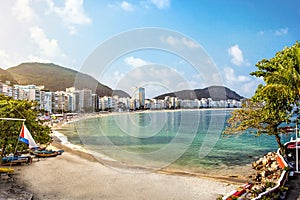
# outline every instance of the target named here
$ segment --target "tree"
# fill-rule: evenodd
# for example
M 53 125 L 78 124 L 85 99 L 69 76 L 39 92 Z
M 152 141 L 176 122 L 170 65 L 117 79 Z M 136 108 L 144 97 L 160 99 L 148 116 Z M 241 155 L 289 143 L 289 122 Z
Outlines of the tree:
M 37 103 L 32 101 L 31 102 L 23 100 L 14 100 L 10 97 L 6 97 L 0 94 L 0 118 L 19 118 L 26 119 L 25 124 L 29 130 L 36 142 L 41 144 L 45 144 L 49 143 L 51 139 L 49 135 L 50 131 L 51 131 L 49 127 L 42 125 L 41 121 L 37 120 L 37 116 L 38 112 L 36 109 Z M 5 153 L 13 153 L 17 146 L 17 150 L 23 150 L 28 148 L 26 145 L 18 142 L 18 139 L 23 121 L 0 120 L 0 146 L 2 150 L 0 155 L 3 157 Z
M 254 130 L 258 135 L 263 134 L 274 135 L 280 149 L 284 152 L 284 147 L 281 141 L 280 134 L 285 132 L 284 130 L 278 127 L 283 123 L 290 123 L 290 119 L 294 112 L 293 108 L 298 105 L 300 94 L 300 45 L 298 41 L 292 47 L 286 48 L 276 54 L 275 57 L 270 59 L 271 60 L 264 59 L 256 64 L 258 70 L 250 74 L 257 77 L 261 77 L 265 80 L 265 85 L 259 85 L 254 96 L 245 103 L 244 103 L 242 108 L 233 112 L 231 117 L 228 120 L 228 126 L 223 133 L 227 134 L 233 134 L 243 132 L 247 130 Z
M 295 100 L 299 100 L 300 90 L 300 44 L 298 41 L 291 47 L 287 47 L 281 51 L 276 53 L 275 57 L 269 60 L 264 59 L 256 64 L 258 71 L 252 72 L 251 75 L 258 77 L 263 77 L 263 78 L 267 85 L 265 86 L 267 87 L 271 85 L 277 85 L 281 87 L 285 86 L 285 90 L 289 92 L 291 96 L 295 97 Z

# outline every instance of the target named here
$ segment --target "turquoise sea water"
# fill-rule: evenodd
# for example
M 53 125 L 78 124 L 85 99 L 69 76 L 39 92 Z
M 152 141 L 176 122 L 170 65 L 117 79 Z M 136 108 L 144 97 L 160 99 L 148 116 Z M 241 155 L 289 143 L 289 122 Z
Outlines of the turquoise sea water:
M 160 112 L 126 113 L 82 120 L 63 127 L 60 132 L 66 135 L 71 143 L 82 145 L 90 151 L 100 153 L 110 157 L 119 162 L 129 165 L 135 165 L 153 168 L 163 168 L 168 166 L 177 169 L 181 169 L 195 171 L 198 169 L 215 169 L 227 167 L 242 166 L 253 162 L 257 157 L 262 155 L 269 151 L 277 151 L 277 144 L 274 136 L 263 136 L 257 137 L 253 134 L 248 133 L 237 135 L 223 136 L 222 132 L 226 124 L 226 119 L 229 117 L 231 110 L 179 110 L 181 111 Z M 289 140 L 291 136 L 282 136 L 285 141 Z

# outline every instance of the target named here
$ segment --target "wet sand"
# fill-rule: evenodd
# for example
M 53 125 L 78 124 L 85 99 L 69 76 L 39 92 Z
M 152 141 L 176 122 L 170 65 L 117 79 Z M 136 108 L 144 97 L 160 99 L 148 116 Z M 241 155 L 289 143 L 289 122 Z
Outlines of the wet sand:
M 159 173 L 142 169 L 138 169 L 114 167 L 110 165 L 104 165 L 100 163 L 92 156 L 86 153 L 70 149 L 65 148 L 66 151 L 59 157 L 35 160 L 31 165 L 18 167 L 18 174 L 17 181 L 25 184 L 34 194 L 34 199 L 140 199 L 211 199 L 215 199 L 221 194 L 226 194 L 236 188 L 235 184 L 226 183 L 226 180 L 220 180 L 209 178 L 189 176 L 183 174 L 165 173 Z M 61 147 L 60 144 L 56 144 L 57 147 Z

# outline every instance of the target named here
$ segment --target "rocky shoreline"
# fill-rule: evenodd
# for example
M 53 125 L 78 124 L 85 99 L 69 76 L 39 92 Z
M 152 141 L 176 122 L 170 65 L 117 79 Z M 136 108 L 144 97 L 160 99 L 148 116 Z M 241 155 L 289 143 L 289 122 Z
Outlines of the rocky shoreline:
M 255 196 L 252 197 L 256 197 L 259 194 L 265 191 L 269 188 L 271 188 L 275 186 L 279 180 L 283 171 L 280 167 L 277 161 L 277 153 L 275 152 L 270 152 L 263 157 L 252 163 L 252 167 L 256 170 L 256 174 L 252 175 L 252 180 L 253 180 L 255 184 L 252 188 L 250 192 Z
M 256 171 L 248 177 L 252 180 L 243 186 L 239 188 L 231 194 L 224 197 L 223 195 L 220 199 L 224 199 L 229 200 L 243 197 L 244 200 L 248 200 L 257 198 L 260 199 L 259 195 L 267 191 L 269 191 L 277 185 L 284 171 L 279 165 L 278 160 L 278 154 L 275 152 L 270 152 L 265 155 L 252 163 L 252 168 Z M 280 190 L 273 194 L 275 199 L 279 199 L 280 195 L 286 195 L 287 188 L 281 186 Z

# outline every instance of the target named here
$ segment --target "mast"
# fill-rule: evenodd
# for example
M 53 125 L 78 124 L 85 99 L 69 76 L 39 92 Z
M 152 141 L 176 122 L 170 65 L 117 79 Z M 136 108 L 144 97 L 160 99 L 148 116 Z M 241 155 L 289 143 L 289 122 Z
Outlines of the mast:
M 298 151 L 298 120 L 296 120 L 296 147 L 295 145 L 296 153 L 296 172 L 298 172 L 298 166 L 299 168 L 298 164 L 299 160 Z
M 0 118 L 0 120 L 16 121 L 23 121 L 23 124 L 26 120 L 27 119 L 15 118 Z M 15 153 L 16 152 L 19 140 L 18 141 L 15 149 Z M 3 151 L 1 155 L 2 157 L 3 153 Z
M 20 121 L 26 121 L 26 119 L 14 118 L 0 118 L 0 120 L 7 120 Z

